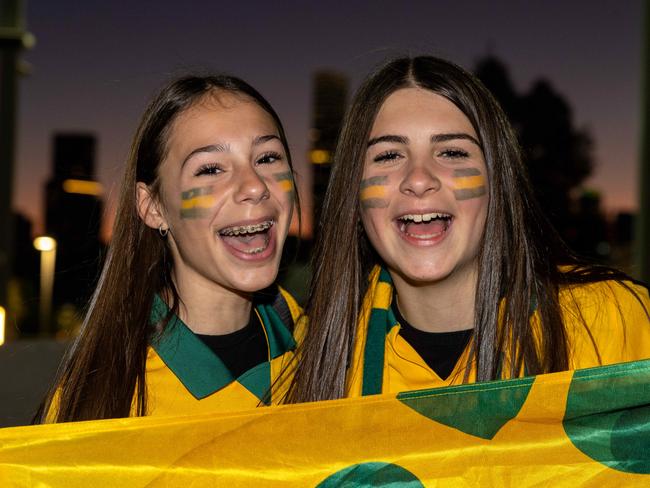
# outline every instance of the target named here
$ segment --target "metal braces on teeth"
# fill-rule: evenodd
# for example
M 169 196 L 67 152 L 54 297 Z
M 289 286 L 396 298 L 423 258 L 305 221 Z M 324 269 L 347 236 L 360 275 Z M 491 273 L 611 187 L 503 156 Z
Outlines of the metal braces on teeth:
M 269 221 L 266 221 L 259 224 L 244 226 L 237 226 L 228 228 L 221 231 L 220 234 L 224 236 L 234 236 L 246 234 L 251 234 L 264 231 L 268 229 L 273 225 L 273 220 Z

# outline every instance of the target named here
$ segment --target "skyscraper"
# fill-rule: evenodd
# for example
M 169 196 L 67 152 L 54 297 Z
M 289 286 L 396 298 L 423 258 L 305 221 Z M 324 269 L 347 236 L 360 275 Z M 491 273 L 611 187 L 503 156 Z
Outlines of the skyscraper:
M 343 74 L 332 71 L 319 71 L 314 74 L 313 81 L 313 103 L 312 126 L 310 133 L 311 141 L 310 160 L 313 170 L 313 187 L 314 229 L 318 228 L 318 221 L 330 173 L 332 159 L 345 111 L 347 100 L 348 80 Z
M 101 185 L 94 179 L 94 162 L 96 141 L 93 134 L 56 134 L 53 139 L 53 175 L 46 185 L 46 232 L 57 240 L 57 256 L 53 302 L 55 313 L 60 306 L 70 304 L 79 309 L 84 306 L 91 294 L 99 272 L 102 247 L 99 236 L 102 213 Z

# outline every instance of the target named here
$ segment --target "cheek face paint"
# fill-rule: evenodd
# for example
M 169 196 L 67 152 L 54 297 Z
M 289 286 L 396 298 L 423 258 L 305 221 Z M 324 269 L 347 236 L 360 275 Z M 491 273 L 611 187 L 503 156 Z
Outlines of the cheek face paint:
M 385 208 L 389 205 L 385 198 L 385 187 L 388 176 L 375 176 L 362 180 L 360 187 L 360 200 L 362 208 L 366 209 L 375 208 Z
M 481 197 L 486 194 L 485 178 L 478 168 L 462 168 L 460 169 L 455 169 L 453 174 L 454 182 L 454 195 L 457 200 L 464 200 Z
M 273 178 L 278 182 L 280 187 L 283 191 L 289 195 L 291 202 L 293 202 L 295 197 L 295 190 L 293 182 L 293 176 L 291 171 L 285 171 L 287 172 L 277 173 L 273 174 Z
M 181 193 L 181 205 L 180 216 L 182 219 L 201 218 L 209 216 L 212 208 L 215 204 L 214 190 L 212 186 L 207 186 L 205 187 L 199 187 L 190 189 Z

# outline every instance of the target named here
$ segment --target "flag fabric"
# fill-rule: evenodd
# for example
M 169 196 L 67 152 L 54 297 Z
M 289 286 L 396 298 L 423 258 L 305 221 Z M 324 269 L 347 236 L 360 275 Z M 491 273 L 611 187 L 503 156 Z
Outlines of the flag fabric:
M 532 487 L 543 486 L 650 487 L 650 360 L 595 368 L 522 378 L 352 399 L 255 409 L 235 413 L 177 417 L 145 417 L 0 429 L 0 486 L 5 487 L 180 487 L 224 486 L 341 487 L 398 486 L 412 487 L 465 486 Z

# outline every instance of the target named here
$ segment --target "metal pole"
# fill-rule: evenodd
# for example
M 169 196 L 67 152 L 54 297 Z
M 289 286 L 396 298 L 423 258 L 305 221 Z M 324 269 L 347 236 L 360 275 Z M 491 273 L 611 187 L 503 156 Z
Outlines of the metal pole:
M 640 279 L 646 282 L 650 282 L 650 95 L 649 91 L 650 87 L 650 0 L 646 0 L 645 5 L 643 33 L 644 43 L 642 47 L 643 52 L 642 65 L 641 142 L 639 168 L 639 206 L 636 230 L 637 260 L 638 270 L 637 274 Z
M 52 303 L 54 275 L 55 270 L 56 248 L 52 248 L 54 249 L 41 251 L 41 258 L 40 269 L 41 273 L 40 280 L 40 308 L 39 312 L 40 326 L 40 330 L 49 334 L 51 332 L 51 325 Z

